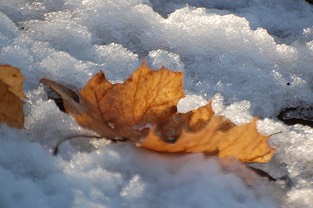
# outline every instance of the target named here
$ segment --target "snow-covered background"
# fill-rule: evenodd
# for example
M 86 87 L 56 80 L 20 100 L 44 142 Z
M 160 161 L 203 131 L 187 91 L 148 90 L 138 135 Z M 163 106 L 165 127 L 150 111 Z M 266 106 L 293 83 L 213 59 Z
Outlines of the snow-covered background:
M 29 99 L 25 105 L 26 117 L 25 130 L 10 129 L 5 125 L 0 125 L 0 207 L 7 208 L 40 208 L 83 207 L 96 208 L 151 207 L 186 208 L 221 207 L 313 207 L 313 129 L 307 126 L 297 125 L 287 126 L 276 118 L 284 107 L 305 106 L 310 107 L 313 103 L 313 6 L 301 0 L 172 0 L 37 0 L 0 0 L 0 63 L 19 67 L 26 78 L 25 90 Z M 277 180 L 273 182 L 255 175 L 243 165 L 233 161 L 226 161 L 200 154 L 180 155 L 163 155 L 139 149 L 128 143 L 109 144 L 84 138 L 62 144 L 58 157 L 52 156 L 51 149 L 57 142 L 69 136 L 89 133 L 78 127 L 70 117 L 60 111 L 53 101 L 49 100 L 45 90 L 38 82 L 40 78 L 47 77 L 78 89 L 82 87 L 94 73 L 102 69 L 112 81 L 121 81 L 128 77 L 140 64 L 144 57 L 153 68 L 164 67 L 185 71 L 184 83 L 187 96 L 179 105 L 181 111 L 202 105 L 214 95 L 214 110 L 239 124 L 247 122 L 257 114 L 262 119 L 258 124 L 259 131 L 264 134 L 273 134 L 270 143 L 278 150 L 272 163 L 258 166 Z

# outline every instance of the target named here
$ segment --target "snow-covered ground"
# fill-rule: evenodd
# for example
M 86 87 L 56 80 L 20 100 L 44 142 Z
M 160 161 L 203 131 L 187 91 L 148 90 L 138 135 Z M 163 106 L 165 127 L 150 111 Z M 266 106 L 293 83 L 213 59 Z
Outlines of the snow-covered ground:
M 313 7 L 303 0 L 213 0 L 209 1 L 195 0 L 37 0 L 0 0 L 0 63 L 19 67 L 26 78 L 25 90 L 29 99 L 25 106 L 26 116 L 25 130 L 15 130 L 0 124 L 0 208 L 64 207 L 115 208 L 120 207 L 167 208 L 238 207 L 313 207 L 313 129 L 307 126 L 297 125 L 287 126 L 276 118 L 282 108 L 297 106 L 312 106 L 313 100 Z M 139 65 L 143 57 L 155 68 L 164 67 L 185 71 L 184 83 L 187 96 L 178 107 L 182 111 L 199 106 L 215 95 L 214 106 L 216 112 L 226 116 L 238 124 L 248 122 L 255 114 L 260 116 L 259 131 L 264 134 L 273 134 L 270 142 L 278 150 L 272 162 L 259 167 L 278 181 L 274 182 L 261 178 L 236 161 L 226 161 L 200 154 L 180 155 L 163 155 L 139 149 L 128 143 L 109 144 L 94 141 L 92 146 L 87 138 L 81 138 L 71 143 L 65 142 L 61 147 L 59 156 L 53 157 L 50 151 L 56 142 L 68 136 L 88 133 L 76 125 L 72 118 L 60 111 L 53 101 L 48 100 L 45 89 L 37 83 L 41 77 L 47 77 L 78 89 L 82 87 L 93 74 L 102 69 L 112 81 L 121 81 L 128 77 Z

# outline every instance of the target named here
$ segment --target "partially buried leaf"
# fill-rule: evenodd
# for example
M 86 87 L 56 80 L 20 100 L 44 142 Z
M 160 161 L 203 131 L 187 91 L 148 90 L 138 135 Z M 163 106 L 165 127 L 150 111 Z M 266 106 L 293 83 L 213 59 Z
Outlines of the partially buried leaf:
M 173 72 L 163 67 L 159 70 L 150 70 L 145 62 L 123 83 L 118 83 L 112 84 L 106 78 L 103 72 L 101 72 L 92 77 L 78 95 L 79 100 L 75 100 L 73 93 L 65 87 L 53 81 L 46 79 L 40 80 L 45 84 L 49 86 L 61 95 L 66 111 L 74 117 L 78 124 L 97 133 L 101 136 L 111 139 L 118 137 L 126 138 L 134 142 L 139 146 L 152 150 L 162 152 L 202 152 L 210 154 L 215 154 L 221 157 L 229 157 L 236 158 L 243 162 L 268 162 L 272 157 L 274 153 L 274 149 L 269 146 L 268 142 L 269 136 L 264 136 L 258 133 L 256 126 L 257 118 L 245 125 L 237 126 L 228 119 L 224 117 L 215 115 L 210 103 L 198 109 L 185 113 L 177 113 L 177 103 L 183 96 L 182 72 Z
M 0 65 L 0 123 L 4 122 L 5 123 L 12 127 L 23 128 L 24 124 L 24 113 L 23 109 L 24 101 L 21 99 L 26 99 L 26 96 L 24 95 L 23 88 L 24 77 L 23 76 L 18 69 L 8 65 Z

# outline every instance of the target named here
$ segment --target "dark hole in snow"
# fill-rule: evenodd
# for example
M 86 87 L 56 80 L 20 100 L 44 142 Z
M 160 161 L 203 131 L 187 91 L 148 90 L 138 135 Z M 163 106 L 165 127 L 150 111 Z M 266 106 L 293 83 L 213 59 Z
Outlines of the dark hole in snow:
M 308 126 L 313 127 L 313 107 L 306 107 L 298 106 L 296 107 L 289 107 L 283 108 L 277 116 L 277 118 L 283 122 L 287 125 L 291 125 L 300 124 Z
M 307 0 L 305 1 L 311 4 L 313 4 L 313 0 Z

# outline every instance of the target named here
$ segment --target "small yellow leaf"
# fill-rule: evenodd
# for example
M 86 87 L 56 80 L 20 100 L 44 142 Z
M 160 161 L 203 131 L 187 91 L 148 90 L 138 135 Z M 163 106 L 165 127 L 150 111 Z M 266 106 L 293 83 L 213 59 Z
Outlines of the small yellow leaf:
M 22 74 L 20 73 L 19 69 L 12 67 L 8 65 L 0 65 L 0 123 L 4 122 L 5 123 L 12 127 L 20 128 L 24 128 L 24 113 L 23 109 L 24 101 L 20 99 L 26 99 L 23 90 L 23 84 L 24 78 Z

